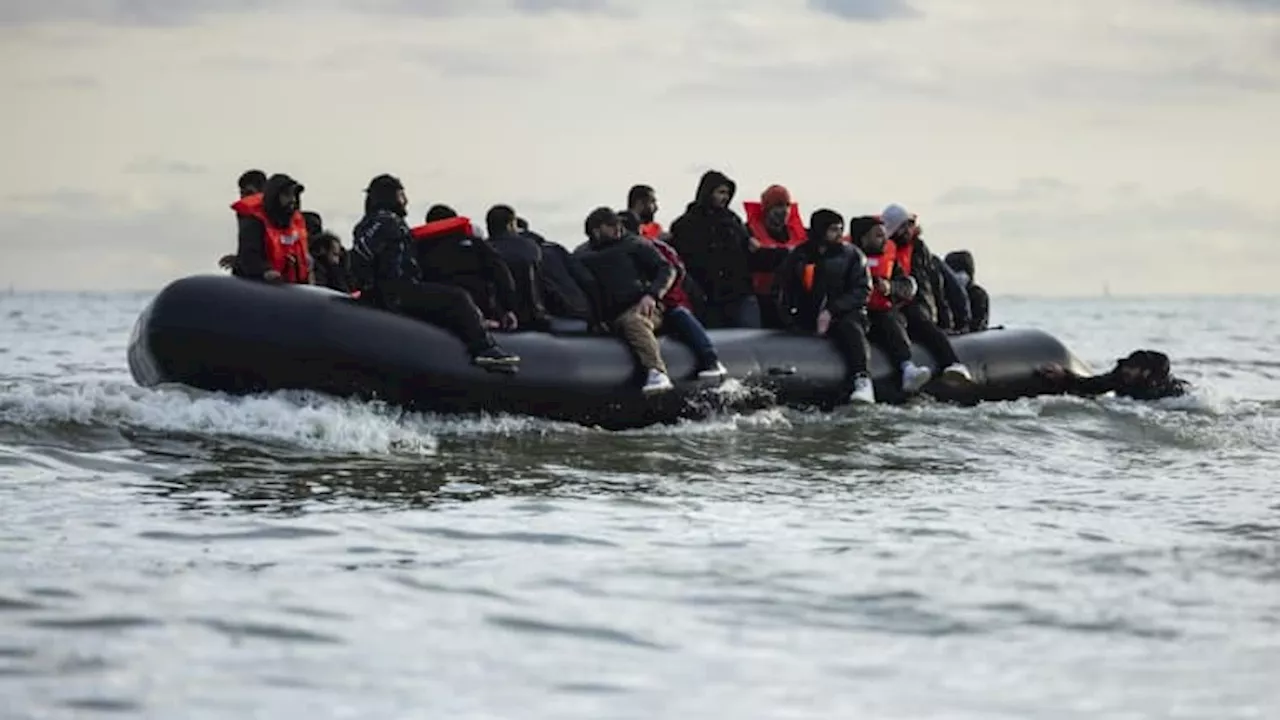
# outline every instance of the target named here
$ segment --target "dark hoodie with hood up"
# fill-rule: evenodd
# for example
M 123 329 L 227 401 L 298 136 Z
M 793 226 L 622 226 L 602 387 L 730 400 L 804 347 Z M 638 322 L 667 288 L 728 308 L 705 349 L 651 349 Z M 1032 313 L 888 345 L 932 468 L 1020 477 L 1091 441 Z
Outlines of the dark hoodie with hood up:
M 975 282 L 975 265 L 973 255 L 965 249 L 948 253 L 945 257 L 944 262 L 953 272 L 961 286 L 965 288 L 968 297 L 970 309 L 970 317 L 967 331 L 974 332 L 986 330 L 989 324 L 990 300 L 988 292 Z
M 353 244 L 350 256 L 352 280 L 363 298 L 393 310 L 398 304 L 395 297 L 399 287 L 422 284 L 423 280 L 422 272 L 414 253 L 411 229 L 405 221 L 406 209 L 396 195 L 403 187 L 398 179 L 389 175 L 380 175 L 372 180 L 366 192 L 365 215 L 353 228 Z
M 705 173 L 699 181 L 695 200 L 688 205 L 685 213 L 672 223 L 670 243 L 682 259 L 690 276 L 705 295 L 706 304 L 724 305 L 744 298 L 753 294 L 751 274 L 754 268 L 749 245 L 750 234 L 741 218 L 728 206 L 722 208 L 712 205 L 712 192 L 722 184 L 730 189 L 730 203 L 736 191 L 736 183 L 721 172 L 712 170 Z
M 807 241 L 793 249 L 775 274 L 774 292 L 783 328 L 815 331 L 818 316 L 824 309 L 830 311 L 835 322 L 851 317 L 860 324 L 865 324 L 866 308 L 872 285 L 866 255 L 853 243 L 827 243 L 825 237 L 828 228 L 844 221 L 835 211 L 821 209 L 812 213 Z M 812 285 L 807 287 L 805 277 L 812 271 Z
M 262 279 L 266 272 L 272 269 L 266 257 L 266 228 L 260 219 L 249 216 L 239 216 L 238 221 L 238 247 L 233 269 L 233 275 L 254 279 Z M 282 206 L 280 197 L 286 190 L 293 189 L 300 205 L 300 196 L 306 188 L 286 174 L 275 174 L 268 179 L 263 191 L 263 210 L 269 222 L 277 228 L 289 228 L 295 209 L 287 209 Z

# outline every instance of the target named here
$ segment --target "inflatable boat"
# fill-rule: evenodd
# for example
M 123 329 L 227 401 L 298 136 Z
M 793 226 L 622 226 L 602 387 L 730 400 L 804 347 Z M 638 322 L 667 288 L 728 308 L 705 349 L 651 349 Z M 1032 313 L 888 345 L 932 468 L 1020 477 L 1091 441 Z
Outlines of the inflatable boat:
M 722 409 L 748 410 L 773 405 L 827 408 L 846 402 L 850 388 L 842 359 L 828 340 L 771 330 L 739 329 L 709 331 L 728 373 L 724 382 L 698 380 L 694 355 L 676 339 L 663 336 L 661 346 L 675 390 L 650 397 L 640 391 L 641 373 L 627 347 L 615 337 L 586 334 L 585 328 L 551 332 L 518 332 L 500 335 L 502 347 L 522 357 L 517 373 L 495 373 L 473 365 L 462 343 L 443 328 L 358 303 L 343 294 L 316 287 L 271 285 L 222 276 L 194 276 L 175 281 L 158 293 L 139 316 L 128 345 L 128 361 L 132 377 L 142 386 L 176 383 L 205 390 L 244 394 L 290 389 L 310 390 L 338 396 L 375 399 L 416 410 L 453 414 L 510 413 L 622 429 L 703 416 Z M 1032 377 L 1036 368 L 1050 362 L 1087 374 L 1089 370 L 1053 336 L 1031 329 L 996 329 L 953 338 L 954 349 L 973 374 L 974 384 L 954 388 L 934 379 L 923 391 L 944 400 L 967 402 L 1013 397 L 1020 383 Z M 871 369 L 879 402 L 903 401 L 897 373 L 881 350 L 873 347 Z M 938 369 L 935 359 L 918 346 L 913 349 L 916 363 Z

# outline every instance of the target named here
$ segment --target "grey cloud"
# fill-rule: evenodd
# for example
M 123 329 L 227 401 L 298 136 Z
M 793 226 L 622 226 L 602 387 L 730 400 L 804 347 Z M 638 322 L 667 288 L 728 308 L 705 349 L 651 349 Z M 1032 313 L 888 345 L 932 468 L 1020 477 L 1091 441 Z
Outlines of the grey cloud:
M 83 21 L 128 26 L 163 27 L 188 24 L 207 14 L 245 11 L 257 9 L 269 4 L 269 0 L 220 0 L 216 3 L 199 0 L 7 0 L 0 4 L 0 24 L 19 25 L 55 21 Z
M 179 160 L 168 160 L 155 157 L 137 158 L 124 168 L 125 174 L 148 175 L 181 175 L 185 176 L 206 174 L 207 169 L 203 166 Z
M 1280 0 L 1191 0 L 1199 4 L 1233 10 L 1262 13 L 1275 13 L 1280 12 Z
M 50 77 L 46 82 L 52 86 L 81 90 L 93 89 L 97 87 L 101 84 L 99 79 L 86 75 L 61 75 Z
M 512 12 L 520 14 L 543 14 L 560 11 L 582 14 L 624 14 L 628 12 L 621 0 L 293 0 L 5 0 L 0 6 L 0 25 L 27 25 L 45 22 L 76 21 L 134 27 L 168 27 L 195 24 L 208 15 L 241 13 L 267 9 L 294 9 L 301 11 L 326 9 L 434 17 L 471 16 Z
M 807 0 L 808 7 L 813 11 L 830 15 L 849 21 L 862 22 L 870 22 L 919 17 L 922 13 L 904 0 Z

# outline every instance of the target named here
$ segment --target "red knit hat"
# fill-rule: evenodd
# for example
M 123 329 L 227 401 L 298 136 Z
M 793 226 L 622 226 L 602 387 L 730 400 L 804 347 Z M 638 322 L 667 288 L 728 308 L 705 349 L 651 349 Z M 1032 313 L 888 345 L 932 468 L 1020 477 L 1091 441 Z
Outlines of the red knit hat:
M 790 206 L 792 202 L 791 196 L 789 190 L 783 186 L 775 184 L 765 189 L 761 195 L 761 204 L 763 209 L 767 210 L 772 207 L 779 206 Z

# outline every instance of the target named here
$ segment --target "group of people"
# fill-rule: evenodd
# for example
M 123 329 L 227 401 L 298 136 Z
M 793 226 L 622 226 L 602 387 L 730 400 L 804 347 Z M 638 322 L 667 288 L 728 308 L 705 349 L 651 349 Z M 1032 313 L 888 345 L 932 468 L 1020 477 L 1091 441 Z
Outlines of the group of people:
M 706 328 L 777 328 L 829 338 L 845 359 L 851 402 L 874 403 L 876 394 L 869 374 L 870 342 L 882 347 L 898 369 L 903 392 L 918 393 L 933 377 L 933 371 L 912 362 L 911 342 L 919 342 L 939 361 L 943 377 L 960 383 L 973 379 L 952 348 L 951 335 L 987 329 L 990 305 L 988 293 L 974 281 L 974 259 L 962 249 L 939 259 L 925 243 L 919 217 L 894 203 L 879 213 L 846 218 L 830 208 L 813 211 L 806 226 L 788 190 L 779 184 L 766 188 L 758 200 L 743 203 L 745 218 L 731 208 L 737 185 L 723 173 L 709 170 L 701 177 L 694 198 L 667 231 L 656 221 L 657 197 L 653 187 L 637 184 L 628 191 L 626 210 L 597 207 L 584 219 L 585 242 L 572 251 L 537 234 L 509 205 L 495 205 L 487 211 L 482 228 L 446 205 L 431 205 L 420 224 L 409 224 L 406 188 L 394 175 L 373 177 L 365 191 L 364 215 L 353 229 L 350 250 L 324 226 L 318 213 L 301 211 L 302 185 L 287 175 L 251 170 L 240 177 L 240 198 L 231 206 L 238 219 L 238 249 L 220 263 L 238 277 L 269 282 L 319 284 L 357 297 L 359 301 L 445 327 L 462 339 L 476 365 L 494 371 L 514 372 L 521 359 L 501 347 L 493 331 L 548 330 L 565 320 L 584 322 L 591 331 L 615 333 L 627 343 L 644 372 L 641 388 L 647 395 L 673 389 L 656 334 L 669 331 L 694 351 L 699 379 L 716 380 L 727 374 Z M 1067 388 L 1065 372 L 1054 381 Z

